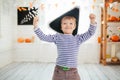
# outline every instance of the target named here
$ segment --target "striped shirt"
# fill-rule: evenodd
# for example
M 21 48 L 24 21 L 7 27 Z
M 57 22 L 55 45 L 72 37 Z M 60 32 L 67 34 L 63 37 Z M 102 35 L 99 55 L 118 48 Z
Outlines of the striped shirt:
M 84 42 L 90 38 L 95 32 L 96 27 L 94 26 L 96 25 L 90 25 L 90 26 L 88 30 L 88 31 L 82 34 L 78 34 L 74 36 L 71 34 L 72 35 L 67 34 L 57 33 L 53 35 L 46 35 L 39 29 L 41 28 L 36 28 L 34 31 L 41 40 L 49 42 L 54 42 L 56 44 L 58 53 L 58 56 L 56 60 L 56 65 L 69 67 L 72 68 L 76 68 L 77 66 L 77 58 L 80 44 Z

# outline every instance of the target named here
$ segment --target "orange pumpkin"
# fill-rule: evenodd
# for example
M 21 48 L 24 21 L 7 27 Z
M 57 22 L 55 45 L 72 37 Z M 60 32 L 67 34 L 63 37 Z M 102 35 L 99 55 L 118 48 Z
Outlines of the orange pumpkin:
M 105 6 L 108 7 L 110 6 L 109 3 L 106 3 Z
M 111 21 L 117 21 L 117 18 L 114 16 L 112 16 L 111 19 Z
M 24 38 L 21 37 L 17 39 L 17 42 L 22 43 L 24 42 Z
M 118 42 L 120 38 L 119 37 L 118 35 L 113 35 L 112 37 L 111 35 L 111 40 L 114 42 Z
M 31 43 L 32 42 L 31 39 L 27 38 L 25 40 L 26 43 Z
M 112 57 L 111 61 L 114 62 L 116 62 L 120 60 L 116 57 Z
M 109 0 L 110 3 L 114 2 L 112 1 L 114 0 Z
M 98 43 L 101 43 L 101 37 L 98 37 Z

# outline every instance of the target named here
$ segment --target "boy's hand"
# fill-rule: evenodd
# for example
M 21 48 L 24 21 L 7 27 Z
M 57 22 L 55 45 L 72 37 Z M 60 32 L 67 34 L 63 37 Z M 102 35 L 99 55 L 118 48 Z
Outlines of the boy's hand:
M 37 26 L 38 28 L 38 24 L 39 18 L 38 17 L 34 17 L 33 22 L 34 30 Z
M 95 21 L 96 17 L 95 14 L 91 13 L 89 16 L 91 25 L 92 24 L 95 24 L 97 22 Z

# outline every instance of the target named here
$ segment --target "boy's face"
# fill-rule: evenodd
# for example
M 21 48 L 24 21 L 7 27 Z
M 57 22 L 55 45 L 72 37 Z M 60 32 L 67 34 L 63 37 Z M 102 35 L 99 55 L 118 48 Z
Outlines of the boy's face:
M 62 30 L 64 34 L 72 34 L 75 28 L 76 28 L 76 24 L 75 20 L 71 19 L 63 19 L 61 22 L 61 30 Z

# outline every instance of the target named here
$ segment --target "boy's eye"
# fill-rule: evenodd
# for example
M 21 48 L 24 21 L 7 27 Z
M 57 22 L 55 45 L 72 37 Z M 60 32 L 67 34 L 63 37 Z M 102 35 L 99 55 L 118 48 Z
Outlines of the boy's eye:
M 67 23 L 62 23 L 65 25 Z
M 73 23 L 70 23 L 71 26 Z

